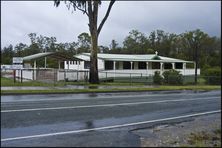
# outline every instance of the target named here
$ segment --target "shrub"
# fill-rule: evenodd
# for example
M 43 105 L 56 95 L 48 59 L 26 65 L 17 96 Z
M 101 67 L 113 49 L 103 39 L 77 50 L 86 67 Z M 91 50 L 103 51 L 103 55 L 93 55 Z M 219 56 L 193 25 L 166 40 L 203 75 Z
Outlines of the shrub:
M 164 79 L 164 83 L 167 84 L 183 84 L 183 78 L 181 73 L 180 75 L 180 72 L 173 69 L 171 69 L 168 71 L 163 72 Z
M 153 83 L 155 84 L 159 84 L 159 85 L 163 84 L 163 77 L 161 76 L 159 71 L 155 71 L 153 79 Z
M 203 74 L 205 78 L 205 79 L 207 82 L 207 84 L 221 84 L 221 68 L 219 67 L 215 67 L 206 69 L 205 70 Z

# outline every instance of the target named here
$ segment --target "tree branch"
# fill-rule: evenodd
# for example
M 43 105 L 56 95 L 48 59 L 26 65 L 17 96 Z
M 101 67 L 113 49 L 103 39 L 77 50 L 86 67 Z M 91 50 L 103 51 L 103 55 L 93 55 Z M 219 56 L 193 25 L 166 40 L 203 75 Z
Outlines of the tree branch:
M 92 35 L 92 27 L 93 21 L 92 23 L 93 16 L 92 5 L 91 1 L 87 1 L 88 3 L 88 11 L 89 25 L 88 23 L 90 32 Z
M 108 8 L 105 16 L 101 22 L 99 26 L 97 32 L 98 37 L 99 35 L 99 34 L 103 26 L 109 15 L 111 9 L 115 1 L 116 0 L 111 0 Z
M 93 21 L 96 27 L 95 29 L 97 29 L 97 24 L 98 10 L 98 1 L 94 1 L 93 4 Z
M 76 8 L 81 11 L 82 11 L 84 15 L 85 13 L 88 17 L 89 15 L 87 11 L 86 12 L 86 3 L 84 7 L 85 9 L 83 9 L 78 6 L 77 5 L 75 2 L 72 2 L 74 9 Z

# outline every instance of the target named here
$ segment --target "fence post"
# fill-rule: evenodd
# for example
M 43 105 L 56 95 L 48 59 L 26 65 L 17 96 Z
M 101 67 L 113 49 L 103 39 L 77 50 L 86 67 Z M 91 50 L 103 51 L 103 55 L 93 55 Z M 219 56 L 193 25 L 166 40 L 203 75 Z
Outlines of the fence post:
M 14 84 L 16 81 L 16 70 L 13 70 L 13 72 Z
M 21 68 L 21 84 L 23 81 L 23 70 Z
M 56 79 L 56 69 L 54 69 L 54 85 L 55 87 Z
M 33 81 L 34 79 L 34 70 L 33 68 L 32 79 Z
M 77 71 L 77 83 L 78 81 L 78 69 Z
M 64 69 L 64 81 L 66 85 L 66 69 Z
M 130 85 L 132 83 L 131 74 L 130 72 Z

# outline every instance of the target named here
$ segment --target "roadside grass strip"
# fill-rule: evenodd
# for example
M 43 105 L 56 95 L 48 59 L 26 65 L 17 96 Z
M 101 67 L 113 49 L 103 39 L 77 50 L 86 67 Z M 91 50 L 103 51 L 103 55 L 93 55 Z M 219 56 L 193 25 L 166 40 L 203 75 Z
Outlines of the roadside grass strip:
M 1 139 L 1 142 L 11 141 L 14 140 L 18 140 L 34 138 L 39 138 L 51 136 L 55 136 L 67 134 L 71 134 L 78 133 L 94 131 L 99 130 L 103 130 L 116 128 L 120 128 L 125 127 L 138 125 L 152 123 L 164 121 L 167 121 L 172 120 L 185 118 L 199 116 L 211 114 L 217 113 L 221 113 L 221 110 L 215 110 L 213 111 L 204 112 L 198 113 L 185 115 L 173 117 L 164 118 L 160 119 L 144 121 L 131 123 L 124 124 L 118 125 L 108 126 L 95 128 L 87 129 L 76 130 L 61 132 L 52 133 L 44 134 L 35 135 L 27 136 L 18 137 L 8 138 Z
M 96 100 L 97 99 L 118 99 L 119 101 L 119 98 L 135 98 L 135 96 L 129 95 L 128 96 L 122 95 L 119 95 L 115 96 L 97 96 Z M 168 93 L 167 96 L 193 96 L 194 94 L 195 93 L 188 93 L 184 92 L 182 93 Z M 140 94 L 136 96 L 140 97 L 159 97 L 166 96 L 166 94 L 162 93 L 164 94 L 144 94 L 146 95 Z M 38 101 L 47 101 L 54 100 L 52 101 L 59 100 L 64 100 L 64 98 L 54 98 L 48 99 L 42 98 L 38 98 L 37 102 Z M 29 100 L 13 100 L 13 102 L 23 102 L 34 101 L 31 99 L 27 99 Z M 65 100 L 82 100 L 82 98 L 74 98 L 70 97 L 72 98 L 65 98 Z M 201 94 L 195 94 L 196 97 L 197 96 L 202 96 L 206 95 L 203 93 L 199 93 Z M 1 104 L 4 104 L 5 103 L 3 99 L 1 100 Z M 93 98 L 87 98 L 91 100 Z M 208 92 L 207 90 L 206 92 Z
M 1 95 L 9 95 L 28 94 L 56 94 L 73 93 L 92 93 L 92 92 L 96 93 L 115 92 L 126 92 L 148 91 L 157 91 L 176 90 L 216 90 L 221 89 L 221 86 L 217 85 L 199 85 L 197 86 L 191 85 L 189 86 L 160 86 L 145 88 L 141 87 L 131 88 L 118 88 L 100 89 L 58 89 L 40 90 L 1 90 Z

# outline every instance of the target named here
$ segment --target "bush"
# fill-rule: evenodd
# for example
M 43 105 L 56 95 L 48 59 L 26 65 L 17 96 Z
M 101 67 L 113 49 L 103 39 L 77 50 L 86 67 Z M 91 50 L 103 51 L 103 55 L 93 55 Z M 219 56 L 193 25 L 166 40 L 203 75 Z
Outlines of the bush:
M 208 85 L 209 84 L 221 84 L 221 68 L 219 67 L 215 67 L 206 69 L 205 70 L 203 74 Z
M 155 71 L 153 79 L 153 83 L 155 84 L 159 84 L 159 85 L 163 84 L 163 77 L 161 76 L 159 71 Z
M 180 72 L 173 69 L 171 69 L 168 71 L 163 72 L 164 79 L 164 83 L 167 84 L 183 84 L 183 78 L 181 73 L 180 75 Z

